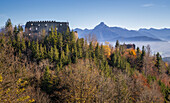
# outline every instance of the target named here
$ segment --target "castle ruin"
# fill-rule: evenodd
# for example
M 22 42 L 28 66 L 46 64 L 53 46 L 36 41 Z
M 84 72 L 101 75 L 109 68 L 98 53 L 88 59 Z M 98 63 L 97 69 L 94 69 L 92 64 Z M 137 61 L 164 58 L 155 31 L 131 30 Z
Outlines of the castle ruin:
M 69 29 L 69 23 L 67 22 L 63 22 L 49 21 L 30 21 L 26 23 L 25 30 L 25 34 L 31 36 L 40 36 L 43 32 L 44 31 L 45 31 L 45 35 L 48 35 L 49 32 L 51 32 L 51 28 L 53 28 L 54 31 L 56 28 L 57 32 L 64 33 L 67 29 L 68 27 Z

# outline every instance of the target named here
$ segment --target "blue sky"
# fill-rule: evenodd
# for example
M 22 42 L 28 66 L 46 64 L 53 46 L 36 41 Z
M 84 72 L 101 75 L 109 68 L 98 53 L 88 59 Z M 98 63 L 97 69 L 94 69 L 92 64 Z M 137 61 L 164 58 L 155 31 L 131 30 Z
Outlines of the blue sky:
M 136 30 L 140 28 L 170 28 L 170 0 L 1 0 L 0 3 L 0 27 L 4 26 L 7 19 L 10 18 L 12 21 L 13 25 L 24 24 L 28 21 L 45 20 L 67 21 L 69 22 L 72 29 L 77 28 L 83 28 L 81 29 L 87 28 L 91 29 L 92 28 L 101 22 L 105 22 L 108 26 L 115 26 Z

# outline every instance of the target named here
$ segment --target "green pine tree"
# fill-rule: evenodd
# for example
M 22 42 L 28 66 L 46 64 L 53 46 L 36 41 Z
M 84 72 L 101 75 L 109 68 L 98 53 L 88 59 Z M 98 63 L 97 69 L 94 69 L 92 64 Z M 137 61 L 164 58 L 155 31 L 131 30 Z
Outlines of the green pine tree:
M 56 46 L 54 46 L 54 60 L 57 61 L 59 60 L 59 54 L 58 50 Z
M 82 58 L 82 49 L 81 44 L 79 39 L 78 38 L 76 44 L 77 42 L 77 53 L 78 51 L 77 55 L 78 53 L 78 58 Z
M 90 42 L 89 49 L 89 54 L 90 58 L 93 58 L 93 52 L 94 54 L 93 50 L 93 46 L 92 42 Z
M 47 66 L 44 73 L 41 86 L 42 90 L 43 90 L 48 93 L 52 92 L 51 91 L 50 85 L 51 85 L 50 81 L 51 77 L 50 75 L 49 66 Z
M 70 62 L 70 52 L 68 44 L 66 44 L 66 52 L 65 53 L 66 57 L 65 55 L 66 63 L 67 64 L 71 63 Z
M 155 65 L 158 69 L 159 73 L 161 73 L 161 58 L 162 60 L 160 53 L 159 55 L 159 51 L 156 55 L 156 64 Z
M 76 43 L 73 44 L 72 53 L 72 62 L 75 63 L 76 63 L 78 59 L 77 56 L 77 48 Z
M 14 31 L 13 32 L 15 36 L 17 35 L 18 31 L 17 26 L 15 24 Z
M 48 51 L 48 55 L 51 62 L 53 61 L 53 53 L 54 55 L 53 50 L 53 46 L 52 48 L 51 46 L 50 51 Z
M 95 54 L 98 59 L 100 55 L 100 50 L 98 42 L 97 45 L 95 49 Z
M 63 37 L 61 33 L 59 33 L 58 38 L 58 47 L 60 52 L 60 54 L 63 49 Z
M 40 58 L 43 59 L 44 59 L 44 47 L 43 49 L 42 44 L 40 44 Z
M 120 45 L 118 40 L 117 39 L 115 47 L 118 48 L 119 48 Z
M 39 50 L 39 42 L 37 38 L 36 45 L 36 52 L 35 56 L 38 60 L 39 59 L 39 55 L 40 57 L 39 53 L 40 55 Z

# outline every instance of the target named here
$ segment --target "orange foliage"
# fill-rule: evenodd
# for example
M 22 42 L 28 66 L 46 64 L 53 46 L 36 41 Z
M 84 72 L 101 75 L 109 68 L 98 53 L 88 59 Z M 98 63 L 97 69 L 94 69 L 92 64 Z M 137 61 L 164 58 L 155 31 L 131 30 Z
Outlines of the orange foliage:
M 166 86 L 170 87 L 170 77 L 169 79 L 168 75 L 163 74 L 161 78 L 161 82 L 163 82 Z
M 150 86 L 147 81 L 147 79 L 141 74 L 136 75 L 138 74 L 134 74 L 133 76 L 134 78 L 139 80 L 142 81 L 143 85 L 144 86 L 145 86 L 149 88 L 150 88 Z
M 135 56 L 136 56 L 136 53 L 134 49 L 130 49 L 129 54 Z

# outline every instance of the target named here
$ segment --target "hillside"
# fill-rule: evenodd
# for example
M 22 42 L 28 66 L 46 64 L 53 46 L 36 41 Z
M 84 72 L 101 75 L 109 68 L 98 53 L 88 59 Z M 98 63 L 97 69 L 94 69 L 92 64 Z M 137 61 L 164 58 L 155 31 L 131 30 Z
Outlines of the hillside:
M 170 102 L 169 94 L 170 88 L 170 66 L 163 62 L 160 54 L 151 55 L 150 47 L 144 47 L 141 49 L 127 48 L 127 44 L 121 45 L 118 40 L 114 46 L 106 42 L 105 45 L 101 44 L 92 39 L 94 38 L 89 36 L 88 40 L 81 38 L 76 39 L 73 31 L 68 30 L 62 33 L 56 32 L 49 32 L 47 36 L 41 35 L 36 40 L 31 36 L 25 35 L 21 26 L 19 26 L 13 30 L 11 20 L 6 21 L 6 32 L 0 32 L 0 103 L 75 103 L 79 103 L 83 102 L 88 103 L 130 103 L 128 102 L 136 103 L 140 102 L 149 103 L 157 103 Z M 103 25 L 104 28 L 109 29 L 107 26 Z
M 79 28 L 74 29 L 74 31 L 77 31 L 79 35 L 80 38 L 84 37 L 89 34 L 96 35 L 97 39 L 100 41 L 107 41 L 116 40 L 116 39 L 120 41 L 158 41 L 169 40 L 170 30 L 170 29 L 159 29 L 161 30 L 153 29 L 141 29 L 137 31 L 135 30 L 128 30 L 124 28 L 118 27 L 109 27 L 103 22 L 100 23 L 100 24 L 95 27 L 93 28 L 95 29 L 85 29 L 83 30 Z

